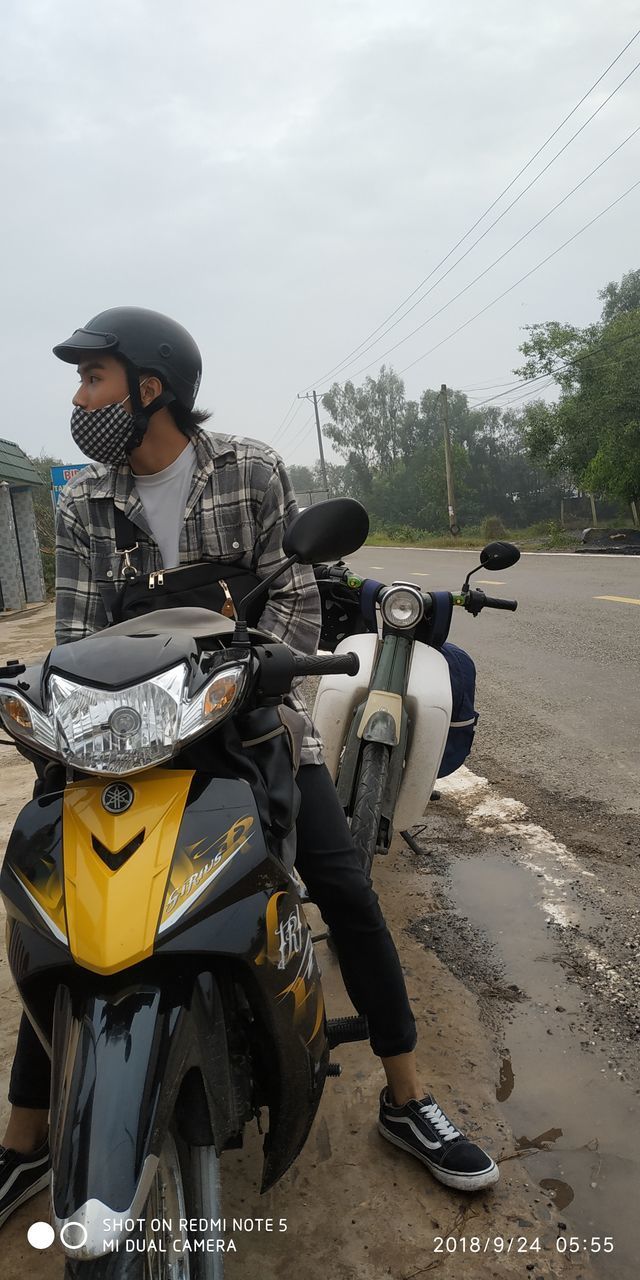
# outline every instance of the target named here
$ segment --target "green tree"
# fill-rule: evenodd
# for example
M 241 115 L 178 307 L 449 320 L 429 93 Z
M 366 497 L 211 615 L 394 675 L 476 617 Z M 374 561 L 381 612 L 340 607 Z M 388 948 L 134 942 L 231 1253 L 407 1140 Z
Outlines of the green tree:
M 597 295 L 603 303 L 601 320 L 605 325 L 618 316 L 627 313 L 640 310 L 640 270 L 626 272 L 619 284 L 610 281 Z
M 62 459 L 42 453 L 38 456 L 29 458 L 31 462 L 41 476 L 44 483 L 40 486 L 32 489 L 32 494 L 37 533 L 41 554 L 46 588 L 49 592 L 53 591 L 55 583 L 55 520 L 52 501 L 50 467 L 62 465 Z
M 332 421 L 323 426 L 323 430 L 341 456 L 348 460 L 352 466 L 359 465 L 367 471 L 370 478 L 376 471 L 391 472 L 397 464 L 402 454 L 402 430 L 406 406 L 403 382 L 394 371 L 382 365 L 378 378 L 367 377 L 363 386 L 356 388 L 350 380 L 343 385 L 336 383 L 322 398 L 323 406 L 331 416 Z
M 364 501 L 371 515 L 384 522 L 444 531 L 448 526 L 446 481 L 440 391 L 426 389 L 417 401 L 405 401 L 403 384 L 394 372 L 383 367 L 377 379 L 368 378 L 362 387 L 335 384 L 322 403 L 333 419 L 324 429 L 346 461 L 331 491 L 350 494 Z M 450 388 L 448 395 L 448 414 L 451 439 L 457 514 L 462 524 L 480 524 L 487 515 L 497 515 L 508 525 L 520 525 L 557 514 L 562 487 L 529 457 L 523 435 L 521 417 L 488 405 L 473 408 L 464 393 Z
M 302 465 L 291 465 L 287 470 L 294 490 L 296 494 L 307 492 L 316 488 L 316 484 L 313 471 L 310 467 Z
M 55 547 L 55 523 L 51 491 L 51 467 L 62 465 L 62 459 L 42 453 L 38 456 L 29 459 L 42 478 L 44 484 L 32 490 L 32 495 L 39 542 L 42 552 L 53 551 Z
M 526 359 L 520 371 L 526 378 L 549 372 L 561 391 L 557 403 L 533 402 L 523 413 L 524 436 L 531 458 L 557 476 L 570 476 L 577 487 L 631 504 L 634 513 L 640 494 L 640 271 L 625 274 L 619 286 L 611 282 L 599 295 L 604 304 L 601 321 L 582 330 L 555 322 L 529 327 L 529 337 L 520 348 Z

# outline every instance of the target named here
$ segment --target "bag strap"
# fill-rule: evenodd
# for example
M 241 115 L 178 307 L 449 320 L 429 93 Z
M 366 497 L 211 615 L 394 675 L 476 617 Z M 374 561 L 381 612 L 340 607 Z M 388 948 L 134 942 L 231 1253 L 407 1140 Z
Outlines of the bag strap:
M 116 540 L 116 550 L 119 554 L 123 554 L 134 549 L 137 542 L 137 536 L 135 528 L 133 524 L 119 507 L 114 502 L 114 516 Z
M 427 644 L 440 650 L 447 639 L 451 624 L 453 608 L 453 601 L 450 593 L 443 591 L 431 592 L 433 604 L 433 609 L 428 621 L 428 627 L 425 639 Z
M 382 584 L 376 580 L 370 579 L 366 579 L 363 583 L 361 588 L 360 599 L 361 612 L 370 631 L 377 632 L 376 600 Z

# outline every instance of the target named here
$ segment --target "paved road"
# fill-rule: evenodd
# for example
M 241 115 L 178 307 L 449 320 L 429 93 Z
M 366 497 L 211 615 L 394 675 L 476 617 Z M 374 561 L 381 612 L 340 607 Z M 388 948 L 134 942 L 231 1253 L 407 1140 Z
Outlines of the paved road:
M 555 793 L 559 789 L 623 815 L 640 813 L 640 752 L 638 732 L 640 721 L 640 558 L 526 554 L 513 569 L 493 575 L 481 570 L 474 579 L 488 594 L 517 597 L 520 605 L 516 614 L 486 610 L 477 620 L 456 608 L 450 638 L 470 651 L 478 667 L 478 708 L 482 714 L 471 767 L 488 757 L 505 773 Z M 475 552 L 366 547 L 348 560 L 357 571 L 390 582 L 395 578 L 415 581 L 425 589 L 458 589 L 477 557 Z

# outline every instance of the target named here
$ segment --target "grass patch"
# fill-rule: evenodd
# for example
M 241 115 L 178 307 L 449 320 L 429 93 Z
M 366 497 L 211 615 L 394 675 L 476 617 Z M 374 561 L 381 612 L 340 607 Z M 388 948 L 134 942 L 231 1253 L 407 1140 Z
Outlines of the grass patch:
M 481 549 L 491 538 L 486 535 L 485 529 L 478 526 L 464 527 L 456 538 L 449 532 L 423 530 L 403 525 L 397 526 L 378 524 L 372 528 L 367 539 L 367 544 L 385 547 L 409 546 L 436 549 Z M 521 529 L 505 530 L 501 536 L 525 550 L 573 550 L 580 545 L 582 529 L 563 530 L 556 521 L 544 521 Z

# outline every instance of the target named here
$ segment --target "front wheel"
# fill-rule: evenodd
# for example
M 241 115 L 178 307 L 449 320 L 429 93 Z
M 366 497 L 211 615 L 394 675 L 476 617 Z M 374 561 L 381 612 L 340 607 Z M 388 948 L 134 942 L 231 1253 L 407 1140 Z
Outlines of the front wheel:
M 128 1237 L 129 1250 L 125 1239 L 120 1239 L 118 1251 L 90 1261 L 66 1260 L 64 1280 L 223 1280 L 223 1248 L 218 1246 L 212 1251 L 193 1247 L 195 1238 L 180 1223 L 190 1219 L 206 1219 L 209 1225 L 222 1219 L 220 1196 L 219 1160 L 213 1147 L 187 1147 L 173 1126 L 165 1140 L 153 1184 L 143 1214 L 146 1228 L 139 1234 Z M 223 1244 L 222 1235 L 214 1229 L 201 1233 Z
M 351 820 L 351 835 L 360 854 L 363 867 L 367 875 L 370 875 L 377 842 L 390 758 L 389 748 L 384 743 L 368 742 L 363 747 L 359 776 Z

